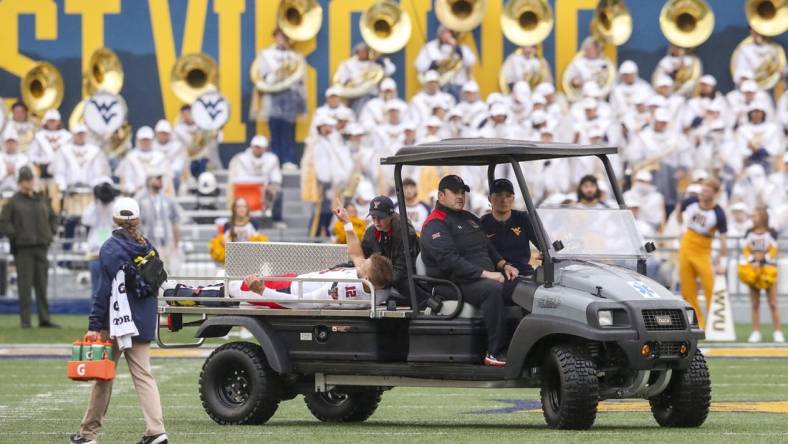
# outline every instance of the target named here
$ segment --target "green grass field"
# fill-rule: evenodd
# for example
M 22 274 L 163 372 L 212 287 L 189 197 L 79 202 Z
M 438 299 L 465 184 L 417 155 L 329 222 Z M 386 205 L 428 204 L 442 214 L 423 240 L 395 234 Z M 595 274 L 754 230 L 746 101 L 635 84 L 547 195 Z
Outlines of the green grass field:
M 538 392 L 534 390 L 407 389 L 400 388 L 385 392 L 379 409 L 366 423 L 352 425 L 322 424 L 310 415 L 301 397 L 282 403 L 279 410 L 268 424 L 261 426 L 221 426 L 212 422 L 203 411 L 197 391 L 197 381 L 202 361 L 193 359 L 155 359 L 154 370 L 161 392 L 167 430 L 173 443 L 313 442 L 317 443 L 350 442 L 591 442 L 689 442 L 693 443 L 750 442 L 788 442 L 788 413 L 746 413 L 726 410 L 746 410 L 763 406 L 788 412 L 788 360 L 751 360 L 711 359 L 714 410 L 704 426 L 698 429 L 662 429 L 657 426 L 643 402 L 602 402 L 594 429 L 583 433 L 547 430 L 538 407 Z M 0 442 L 64 443 L 69 433 L 76 430 L 87 401 L 90 384 L 71 382 L 65 378 L 65 362 L 60 360 L 0 360 Z M 121 363 L 101 443 L 136 442 L 144 428 L 136 397 L 125 364 Z M 773 402 L 769 404 L 753 404 L 746 401 Z

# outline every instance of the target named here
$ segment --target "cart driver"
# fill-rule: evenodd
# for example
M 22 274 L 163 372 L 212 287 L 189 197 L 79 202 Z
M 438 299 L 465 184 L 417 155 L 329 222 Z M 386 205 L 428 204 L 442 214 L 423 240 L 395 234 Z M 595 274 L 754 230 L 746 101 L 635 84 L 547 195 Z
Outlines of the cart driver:
M 428 276 L 452 280 L 460 287 L 465 301 L 481 309 L 487 331 L 488 347 L 483 363 L 490 366 L 505 366 L 504 305 L 511 302 L 511 295 L 517 283 L 518 269 L 503 258 L 488 239 L 479 218 L 464 209 L 466 194 L 470 189 L 458 175 L 447 175 L 439 181 L 438 202 L 424 223 L 420 239 L 423 260 Z
M 231 297 L 251 298 L 261 296 L 265 299 L 273 299 L 279 302 L 252 302 L 252 304 L 276 308 L 342 308 L 368 309 L 371 304 L 341 304 L 342 301 L 371 301 L 371 292 L 366 284 L 359 282 L 337 282 L 330 279 L 366 279 L 377 289 L 390 288 L 393 277 L 393 267 L 390 259 L 379 254 L 373 254 L 369 257 L 365 258 L 358 238 L 348 215 L 338 198 L 334 212 L 338 220 L 344 223 L 344 229 L 347 235 L 347 249 L 354 266 L 339 266 L 328 269 L 300 275 L 288 275 L 288 277 L 319 278 L 324 280 L 317 282 L 290 282 L 272 281 L 266 282 L 264 277 L 257 275 L 247 276 L 243 282 L 230 282 L 229 292 Z M 310 303 L 298 302 L 299 299 L 310 300 L 326 300 L 326 303 Z M 299 297 L 299 289 L 301 285 L 302 297 Z

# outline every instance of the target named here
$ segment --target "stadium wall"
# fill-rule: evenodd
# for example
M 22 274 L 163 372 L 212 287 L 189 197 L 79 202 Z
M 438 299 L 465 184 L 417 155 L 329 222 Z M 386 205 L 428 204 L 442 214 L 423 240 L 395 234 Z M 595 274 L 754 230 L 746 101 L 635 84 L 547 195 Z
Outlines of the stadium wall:
M 19 79 L 39 60 L 49 61 L 61 70 L 66 84 L 65 98 L 60 109 L 65 121 L 81 98 L 81 77 L 92 52 L 103 45 L 115 50 L 123 62 L 126 78 L 122 93 L 129 106 L 129 120 L 133 127 L 152 124 L 163 115 L 172 120 L 181 104 L 169 88 L 169 72 L 179 55 L 201 51 L 210 55 L 219 62 L 220 89 L 232 104 L 230 120 L 224 130 L 223 158 L 227 159 L 244 145 L 255 132 L 267 133 L 267 128 L 247 120 L 251 88 L 249 69 L 257 51 L 271 43 L 278 0 L 0 0 L 0 94 L 9 104 L 19 96 Z M 309 111 L 321 104 L 332 74 L 340 62 L 351 55 L 351 47 L 361 40 L 358 23 L 362 11 L 376 0 L 320 0 L 323 6 L 323 25 L 315 40 L 296 45 L 306 55 L 309 66 L 307 80 Z M 742 0 L 707 0 L 715 15 L 715 32 L 697 51 L 704 64 L 705 71 L 715 76 L 721 89 L 727 92 L 732 86 L 729 64 L 732 51 L 748 33 Z M 629 41 L 621 47 L 607 49 L 612 58 L 636 60 L 644 77 L 650 79 L 651 72 L 667 49 L 667 42 L 659 29 L 658 18 L 663 1 L 628 0 L 635 28 Z M 543 52 L 552 65 L 557 80 L 588 33 L 588 26 L 596 0 L 550 0 L 557 18 L 554 30 L 543 45 Z M 488 0 L 488 10 L 483 23 L 466 41 L 480 58 L 474 73 L 484 95 L 497 89 L 498 70 L 506 55 L 516 48 L 502 35 L 499 18 L 504 1 Z M 410 13 L 414 24 L 412 36 L 405 49 L 391 56 L 398 69 L 394 76 L 401 88 L 400 94 L 408 98 L 420 89 L 412 62 L 426 40 L 433 38 L 438 24 L 430 0 L 401 0 L 402 7 Z M 309 121 L 307 117 L 299 124 L 298 138 L 303 141 Z M 788 41 L 788 35 L 784 34 L 776 39 L 785 46 Z

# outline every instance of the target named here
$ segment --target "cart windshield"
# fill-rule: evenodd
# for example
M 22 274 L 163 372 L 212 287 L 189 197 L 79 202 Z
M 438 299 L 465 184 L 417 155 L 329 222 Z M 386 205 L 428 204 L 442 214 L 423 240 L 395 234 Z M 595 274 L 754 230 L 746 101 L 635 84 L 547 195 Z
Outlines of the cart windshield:
M 638 259 L 646 257 L 645 242 L 637 227 L 632 213 L 625 209 L 546 208 L 539 208 L 537 211 L 551 243 L 560 240 L 564 248 L 557 252 L 553 251 L 553 257 L 560 259 L 584 259 L 595 260 L 618 259 Z

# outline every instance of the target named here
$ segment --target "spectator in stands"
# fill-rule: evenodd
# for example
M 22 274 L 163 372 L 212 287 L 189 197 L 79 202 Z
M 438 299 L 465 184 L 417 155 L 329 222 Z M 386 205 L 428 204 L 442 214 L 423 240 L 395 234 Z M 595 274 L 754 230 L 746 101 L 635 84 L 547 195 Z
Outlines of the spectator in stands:
M 18 172 L 24 165 L 31 165 L 29 158 L 24 154 L 20 152 L 19 136 L 16 130 L 10 126 L 3 132 L 4 144 L 4 151 L 0 153 L 0 199 L 10 197 L 10 195 L 17 190 L 17 178 Z
M 223 229 L 225 242 L 246 242 L 251 240 L 258 232 L 259 228 L 256 222 L 250 218 L 249 206 L 245 198 L 239 197 L 234 200 L 231 210 L 231 216 L 229 221 L 225 223 Z
M 258 205 L 252 205 L 253 209 L 262 207 L 269 211 L 272 219 L 278 228 L 285 228 L 282 218 L 282 182 L 283 178 L 279 160 L 276 155 L 270 152 L 268 139 L 261 135 L 256 135 L 252 139 L 248 148 L 231 159 L 229 166 L 230 184 L 259 184 L 263 186 L 263 201 Z
M 535 234 L 529 217 L 526 212 L 513 209 L 515 194 L 512 182 L 505 178 L 495 179 L 490 188 L 489 200 L 492 208 L 491 213 L 485 214 L 481 219 L 481 225 L 490 242 L 505 260 L 519 270 L 519 276 L 530 276 L 534 270 L 530 263 L 531 244 L 536 245 Z
M 113 204 L 120 192 L 109 177 L 105 176 L 97 179 L 94 183 L 93 191 L 95 199 L 85 210 L 81 217 L 81 223 L 88 229 L 87 242 L 87 256 L 91 278 L 92 296 L 97 292 L 101 271 L 100 269 L 99 254 L 102 244 L 111 236 L 112 231 L 115 227 L 112 217 Z
M 429 206 L 424 202 L 418 199 L 418 190 L 417 183 L 411 179 L 407 178 L 403 180 L 403 191 L 408 219 L 415 229 L 418 235 L 431 210 Z
M 353 230 L 359 239 L 363 238 L 367 225 L 366 221 L 358 215 L 358 210 L 356 206 L 353 202 L 347 202 L 344 206 L 348 217 L 353 226 Z M 334 225 L 335 242 L 338 244 L 347 244 L 347 236 L 344 227 L 344 223 L 339 219 L 337 219 Z
M 146 238 L 155 243 L 160 256 L 168 269 L 172 269 L 175 264 L 176 255 L 178 251 L 180 239 L 179 225 L 180 221 L 179 207 L 175 200 L 162 192 L 164 171 L 160 170 L 151 170 L 148 174 L 146 191 L 139 196 L 138 200 L 142 222 L 141 229 Z
M 19 170 L 18 179 L 19 189 L 3 207 L 0 213 L 0 233 L 8 237 L 17 268 L 20 314 L 22 328 L 31 328 L 31 289 L 35 287 L 39 323 L 39 327 L 60 327 L 50 320 L 47 299 L 48 263 L 47 252 L 57 230 L 57 217 L 48 198 L 42 193 L 34 191 L 34 177 L 31 167 L 25 166 Z
M 370 202 L 369 211 L 373 224 L 367 228 L 362 240 L 362 249 L 365 257 L 369 257 L 374 254 L 380 254 L 389 259 L 393 265 L 393 274 L 392 285 L 399 293 L 408 298 L 410 294 L 408 290 L 407 275 L 407 260 L 411 261 L 411 265 L 415 268 L 415 260 L 419 252 L 418 238 L 415 230 L 411 223 L 407 226 L 410 250 L 410 257 L 406 257 L 405 254 L 399 216 L 395 211 L 394 203 L 390 198 L 381 195 L 376 197 Z
M 594 176 L 589 174 L 582 177 L 577 188 L 577 200 L 576 207 L 581 208 L 605 208 L 608 206 L 603 202 L 601 200 L 601 193 L 597 178 Z
M 748 340 L 750 342 L 760 342 L 762 338 L 760 331 L 760 294 L 762 290 L 766 291 L 774 328 L 773 337 L 773 342 L 784 343 L 785 339 L 780 326 L 780 315 L 777 300 L 777 271 L 778 249 L 777 233 L 769 226 L 769 215 L 766 207 L 761 206 L 755 209 L 752 220 L 753 228 L 747 231 L 742 254 L 742 262 L 739 266 L 739 276 L 741 281 L 749 286 L 752 306 L 752 332 Z

